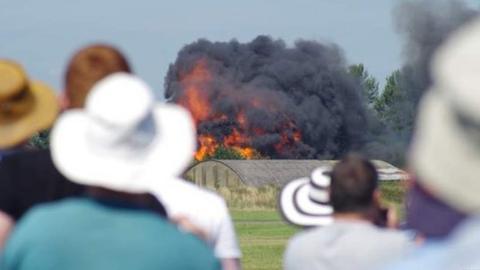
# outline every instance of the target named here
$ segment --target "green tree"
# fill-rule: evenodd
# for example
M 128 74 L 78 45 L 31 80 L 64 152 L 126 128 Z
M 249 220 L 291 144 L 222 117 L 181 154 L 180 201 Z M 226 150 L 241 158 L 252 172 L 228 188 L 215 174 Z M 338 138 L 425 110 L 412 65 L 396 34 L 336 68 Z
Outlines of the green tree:
M 381 121 L 397 132 L 408 133 L 412 130 L 414 117 L 412 111 L 411 113 L 413 105 L 408 102 L 407 92 L 403 91 L 400 84 L 402 73 L 398 70 L 397 70 L 387 77 L 384 90 L 375 103 L 374 108 Z
M 351 65 L 349 68 L 349 73 L 353 76 L 358 80 L 359 80 L 362 86 L 363 90 L 362 94 L 367 101 L 370 107 L 373 107 L 379 95 L 379 84 L 375 78 L 368 73 L 363 64 L 359 64 L 355 65 Z
M 207 159 L 231 159 L 238 160 L 245 159 L 239 152 L 234 149 L 225 147 L 223 146 L 219 146 L 213 154 L 207 157 Z

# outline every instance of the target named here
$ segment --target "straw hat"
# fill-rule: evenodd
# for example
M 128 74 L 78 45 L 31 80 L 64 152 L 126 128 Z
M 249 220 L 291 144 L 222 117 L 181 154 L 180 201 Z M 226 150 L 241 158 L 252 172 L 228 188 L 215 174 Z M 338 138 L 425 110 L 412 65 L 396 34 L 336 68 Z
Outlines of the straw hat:
M 0 149 L 4 149 L 14 147 L 30 138 L 35 133 L 51 126 L 55 119 L 59 110 L 54 92 L 46 85 L 40 82 L 35 82 L 29 81 L 22 67 L 14 62 L 0 59 Z
M 436 196 L 455 208 L 466 213 L 480 213 L 480 58 L 480 20 L 463 28 L 452 36 L 446 44 L 438 52 L 433 63 L 433 73 L 434 85 L 421 102 L 417 124 L 410 153 L 410 161 L 419 181 L 429 188 Z
M 132 193 L 152 192 L 159 181 L 164 181 L 180 175 L 192 159 L 196 144 L 194 124 L 188 111 L 179 106 L 171 104 L 156 104 L 151 89 L 140 79 L 128 73 L 115 73 L 99 81 L 92 89 L 87 99 L 85 108 L 69 110 L 60 116 L 51 133 L 51 153 L 55 165 L 69 180 L 83 185 L 98 186 L 114 190 Z
M 324 226 L 330 224 L 333 220 L 332 216 L 333 210 L 329 202 L 329 197 L 330 177 L 326 175 L 326 170 L 323 168 L 318 168 L 312 172 L 311 177 L 307 177 L 294 180 L 288 183 L 281 191 L 279 204 L 281 212 L 285 220 L 295 225 L 308 227 L 315 226 Z

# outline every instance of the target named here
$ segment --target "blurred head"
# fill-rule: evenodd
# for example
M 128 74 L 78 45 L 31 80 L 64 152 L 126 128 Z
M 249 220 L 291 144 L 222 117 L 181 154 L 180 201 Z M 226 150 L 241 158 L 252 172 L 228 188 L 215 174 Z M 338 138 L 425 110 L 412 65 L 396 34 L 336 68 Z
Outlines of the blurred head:
M 154 192 L 160 182 L 180 176 L 191 161 L 195 146 L 195 128 L 190 114 L 180 106 L 172 104 L 156 103 L 150 87 L 142 79 L 127 73 L 115 73 L 99 81 L 92 89 L 83 108 L 65 111 L 57 120 L 51 132 L 50 147 L 53 162 L 57 169 L 69 180 L 82 185 L 93 186 L 128 193 L 143 193 Z
M 0 59 L 0 149 L 7 149 L 16 147 L 21 145 L 37 132 L 50 127 L 57 115 L 58 109 L 56 99 L 53 90 L 43 83 L 36 81 L 30 81 L 22 67 L 18 64 L 12 61 Z
M 376 194 L 378 183 L 378 175 L 375 167 L 369 160 L 357 155 L 349 155 L 338 162 L 334 167 L 331 173 L 331 177 L 330 198 L 331 204 L 335 213 L 350 213 L 354 212 L 363 213 L 371 210 L 376 203 L 375 192 Z
M 480 20 L 476 20 L 451 36 L 444 46 L 439 49 L 434 58 L 432 68 L 433 86 L 424 97 L 420 105 L 415 130 L 409 155 L 409 162 L 418 182 L 436 198 L 457 211 L 469 214 L 480 214 L 480 198 L 479 194 L 480 186 L 480 88 L 480 56 L 478 49 L 480 45 Z
M 113 73 L 120 72 L 130 73 L 131 71 L 130 67 L 126 59 L 120 51 L 112 46 L 101 44 L 94 44 L 86 47 L 80 50 L 73 56 L 68 65 L 65 76 L 65 107 L 70 108 L 79 108 L 83 107 L 87 96 L 89 92 L 95 83 Z

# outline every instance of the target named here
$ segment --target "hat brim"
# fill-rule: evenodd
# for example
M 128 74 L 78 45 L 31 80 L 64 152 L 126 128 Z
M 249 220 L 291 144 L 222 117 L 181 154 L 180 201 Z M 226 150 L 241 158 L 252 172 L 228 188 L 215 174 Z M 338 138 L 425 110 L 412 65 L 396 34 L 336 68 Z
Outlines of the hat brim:
M 98 186 L 114 190 L 133 193 L 140 193 L 153 191 L 157 182 L 169 178 L 179 176 L 188 165 L 192 159 L 195 147 L 195 130 L 189 113 L 181 107 L 169 104 L 162 104 L 155 107 L 153 111 L 153 117 L 157 132 L 155 137 L 145 154 L 126 157 L 97 152 L 88 141 L 87 130 L 89 119 L 85 112 L 81 110 L 71 110 L 64 113 L 58 120 L 51 133 L 51 152 L 54 163 L 61 173 L 65 175 L 69 180 L 83 185 Z
M 59 107 L 53 90 L 44 83 L 35 81 L 30 83 L 29 90 L 33 96 L 34 100 L 33 106 L 30 111 L 17 120 L 7 124 L 2 124 L 0 130 L 0 148 L 4 149 L 14 147 L 24 142 L 34 135 L 37 132 L 51 127 L 57 116 L 59 111 Z
M 457 209 L 470 213 L 480 213 L 480 197 L 477 192 L 480 188 L 480 182 L 478 178 L 480 174 L 480 142 L 473 136 L 467 134 L 461 127 L 457 117 L 441 92 L 436 89 L 428 92 L 422 101 L 416 128 L 410 152 L 410 159 L 411 165 L 418 177 L 418 181 L 423 183 L 438 197 Z
M 327 204 L 321 204 L 313 202 L 309 197 L 310 187 L 309 178 L 305 177 L 291 181 L 281 191 L 279 199 L 280 209 L 285 220 L 292 224 L 305 227 L 329 225 L 333 220 L 332 215 L 333 210 L 331 206 Z

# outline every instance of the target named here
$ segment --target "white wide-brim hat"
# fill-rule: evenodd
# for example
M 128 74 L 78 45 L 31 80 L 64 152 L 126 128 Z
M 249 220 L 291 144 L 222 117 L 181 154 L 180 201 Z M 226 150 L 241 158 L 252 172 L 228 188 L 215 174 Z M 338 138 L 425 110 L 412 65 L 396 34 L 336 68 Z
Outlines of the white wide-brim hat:
M 418 180 L 426 185 L 439 198 L 461 211 L 468 213 L 480 213 L 480 58 L 480 19 L 462 28 L 451 36 L 444 46 L 439 49 L 435 56 L 432 67 L 432 74 L 434 83 L 431 90 L 427 93 L 420 104 L 416 127 L 410 151 L 410 165 L 418 176 Z
M 148 192 L 154 190 L 157 183 L 180 175 L 189 164 L 192 159 L 195 148 L 195 128 L 189 112 L 179 106 L 170 104 L 155 104 L 152 92 L 146 84 L 135 76 L 124 73 L 117 73 L 102 80 L 95 85 L 87 99 L 85 109 L 68 110 L 60 116 L 51 133 L 51 153 L 55 165 L 69 180 L 83 185 L 96 186 L 124 192 L 137 193 Z
M 293 180 L 288 183 L 282 190 L 279 197 L 279 205 L 280 211 L 286 221 L 292 224 L 305 227 L 322 226 L 329 225 L 333 220 L 332 215 L 333 211 L 329 201 L 329 191 L 330 181 L 329 176 L 325 176 L 325 169 L 319 168 L 312 172 L 311 177 L 306 177 Z

